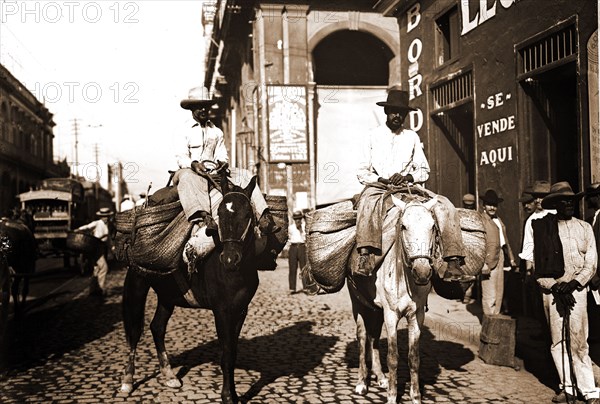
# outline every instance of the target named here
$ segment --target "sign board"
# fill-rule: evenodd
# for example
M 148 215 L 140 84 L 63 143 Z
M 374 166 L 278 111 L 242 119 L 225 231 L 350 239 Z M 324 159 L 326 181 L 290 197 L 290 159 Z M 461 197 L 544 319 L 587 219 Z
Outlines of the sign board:
M 285 85 L 267 85 L 268 103 L 268 136 L 269 140 L 268 153 L 270 163 L 303 163 L 308 162 L 307 117 L 307 92 L 305 86 Z

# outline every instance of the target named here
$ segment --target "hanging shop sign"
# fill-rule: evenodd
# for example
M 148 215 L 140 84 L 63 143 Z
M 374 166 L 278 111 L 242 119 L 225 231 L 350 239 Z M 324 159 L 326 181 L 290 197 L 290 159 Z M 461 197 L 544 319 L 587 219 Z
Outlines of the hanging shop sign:
M 267 85 L 268 113 L 269 163 L 299 163 L 308 162 L 307 93 L 305 86 L 285 85 Z

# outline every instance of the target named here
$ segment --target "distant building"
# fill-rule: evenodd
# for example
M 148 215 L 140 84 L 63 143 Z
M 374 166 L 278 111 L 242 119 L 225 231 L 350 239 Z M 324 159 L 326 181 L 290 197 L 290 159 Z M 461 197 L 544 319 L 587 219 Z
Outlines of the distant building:
M 69 177 L 69 168 L 66 162 L 55 163 L 53 159 L 53 129 L 55 125 L 52 113 L 17 79 L 5 68 L 5 67 L 0 64 L 0 212 L 17 205 L 16 195 L 26 191 L 35 186 L 42 179 L 52 177 Z

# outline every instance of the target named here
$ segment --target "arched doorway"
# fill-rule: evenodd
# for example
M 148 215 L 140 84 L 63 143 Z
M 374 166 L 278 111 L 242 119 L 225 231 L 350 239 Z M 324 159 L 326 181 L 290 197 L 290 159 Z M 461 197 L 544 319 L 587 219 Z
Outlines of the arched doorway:
M 393 62 L 395 55 L 391 48 L 374 34 L 362 31 L 338 30 L 327 35 L 314 46 L 312 53 L 314 79 L 317 85 L 315 97 L 316 144 L 316 203 L 320 206 L 351 198 L 363 188 L 356 178 L 356 169 L 367 131 L 386 121 L 382 108 L 376 105 L 377 101 L 385 100 L 387 88 L 393 75 L 390 66 L 396 66 Z
M 387 86 L 389 78 L 389 65 L 394 55 L 388 46 L 382 41 L 370 33 L 346 30 L 334 32 L 318 43 L 313 52 L 315 82 L 321 85 L 377 86 Z

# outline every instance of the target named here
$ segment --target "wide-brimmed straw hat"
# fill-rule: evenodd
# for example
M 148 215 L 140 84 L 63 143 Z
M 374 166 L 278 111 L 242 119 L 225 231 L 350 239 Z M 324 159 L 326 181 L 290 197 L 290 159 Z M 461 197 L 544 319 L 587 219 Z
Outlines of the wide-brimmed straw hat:
M 385 107 L 392 109 L 396 109 L 406 111 L 415 111 L 418 109 L 408 106 L 409 98 L 409 94 L 407 91 L 392 89 L 388 92 L 387 100 L 385 101 L 376 102 L 377 105 Z
M 543 198 L 542 203 L 542 207 L 545 209 L 551 209 L 555 208 L 556 203 L 561 200 L 577 200 L 583 197 L 585 192 L 574 193 L 569 183 L 564 181 L 553 184 L 551 187 L 549 194 Z
M 96 213 L 96 216 L 100 217 L 104 217 L 113 215 L 114 212 L 109 208 L 107 207 L 102 207 L 104 208 L 100 208 Z
M 595 182 L 597 183 L 592 183 L 591 185 L 587 187 L 585 192 L 586 196 L 591 196 L 600 195 L 600 182 Z
M 496 192 L 492 189 L 488 189 L 483 196 L 480 196 L 480 198 L 483 202 L 484 204 L 493 205 L 497 205 L 504 200 L 502 199 L 504 198 L 500 198 Z
M 216 103 L 216 100 L 212 99 L 207 88 L 205 87 L 195 87 L 190 89 L 188 94 L 188 98 L 181 100 L 180 104 L 183 109 L 192 110 L 204 107 L 208 107 Z

